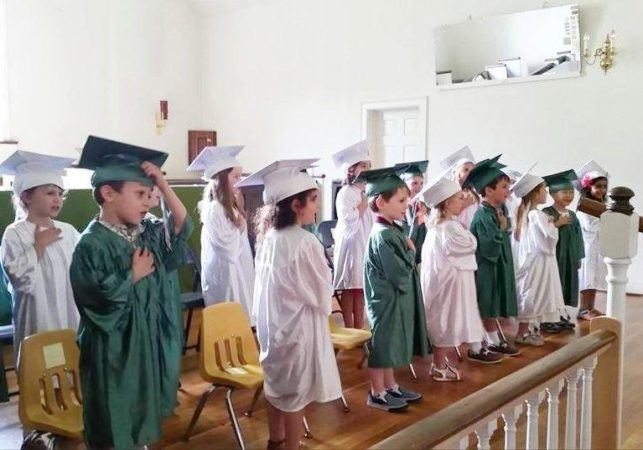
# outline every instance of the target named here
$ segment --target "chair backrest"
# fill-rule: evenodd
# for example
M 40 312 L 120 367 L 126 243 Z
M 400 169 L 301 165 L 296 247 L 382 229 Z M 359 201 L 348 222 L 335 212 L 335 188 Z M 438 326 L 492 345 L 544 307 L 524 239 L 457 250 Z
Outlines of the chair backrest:
M 186 255 L 186 265 L 190 267 L 192 270 L 194 278 L 193 279 L 192 292 L 201 292 L 201 262 L 199 256 L 191 247 L 187 246 Z
M 82 400 L 78 367 L 79 351 L 76 342 L 76 331 L 69 329 L 38 333 L 27 337 L 21 343 L 18 360 L 19 406 L 19 416 L 24 428 L 29 428 L 55 432 L 67 436 L 78 437 L 76 430 L 82 432 Z
M 200 338 L 200 371 L 203 378 L 213 377 L 225 373 L 230 374 L 230 370 L 246 364 L 259 365 L 259 354 L 248 316 L 240 303 L 234 302 L 223 302 L 204 308 L 202 318 Z
M 320 222 L 317 228 L 317 233 L 320 237 L 321 242 L 324 248 L 328 248 L 334 245 L 334 241 L 331 230 L 336 227 L 337 220 L 329 220 L 327 221 Z

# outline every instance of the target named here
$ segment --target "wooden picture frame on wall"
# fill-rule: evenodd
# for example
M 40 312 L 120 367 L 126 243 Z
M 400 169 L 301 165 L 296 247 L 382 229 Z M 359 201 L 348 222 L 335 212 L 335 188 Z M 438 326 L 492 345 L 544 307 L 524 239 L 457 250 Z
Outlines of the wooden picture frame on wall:
M 208 130 L 188 130 L 188 164 L 191 164 L 192 162 L 205 146 L 216 146 L 217 142 L 217 136 L 216 131 Z

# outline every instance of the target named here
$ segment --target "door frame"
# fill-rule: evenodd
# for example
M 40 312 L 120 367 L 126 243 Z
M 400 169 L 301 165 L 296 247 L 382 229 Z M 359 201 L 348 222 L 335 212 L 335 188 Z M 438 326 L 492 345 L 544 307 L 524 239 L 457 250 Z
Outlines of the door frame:
M 428 118 L 427 114 L 428 108 L 428 96 L 405 99 L 386 101 L 370 102 L 362 104 L 361 119 L 361 139 L 367 139 L 370 148 L 374 148 L 373 137 L 375 131 L 373 125 L 376 115 L 386 111 L 400 109 L 417 108 L 418 112 L 418 135 L 421 147 L 424 151 L 424 157 L 428 159 L 428 138 L 427 134 L 428 126 Z

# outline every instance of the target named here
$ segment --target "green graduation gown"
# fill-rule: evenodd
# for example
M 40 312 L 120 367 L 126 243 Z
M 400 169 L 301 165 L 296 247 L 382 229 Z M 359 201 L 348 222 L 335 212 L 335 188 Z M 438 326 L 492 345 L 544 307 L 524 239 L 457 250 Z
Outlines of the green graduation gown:
M 580 223 L 575 213 L 568 210 L 571 219 L 571 223 L 559 228 L 559 237 L 556 249 L 556 253 L 559 272 L 563 292 L 564 302 L 567 306 L 577 307 L 579 295 L 579 278 L 578 271 L 580 262 L 585 256 L 584 243 L 582 231 Z M 560 213 L 554 206 L 550 206 L 542 210 L 556 221 L 560 218 Z
M 476 259 L 478 266 L 476 274 L 476 284 L 479 310 L 482 318 L 517 317 L 517 307 L 515 277 L 510 237 L 510 223 L 506 231 L 501 230 L 497 216 L 493 207 L 484 202 L 475 214 L 471 224 L 470 230 L 477 239 L 478 245 L 476 252 Z M 507 209 L 503 204 L 503 210 L 507 216 Z
M 188 218 L 181 232 L 175 235 L 170 221 L 172 249 L 166 245 L 162 221 L 144 220 L 142 230 L 135 244 L 151 251 L 155 258 L 155 271 L 135 284 L 132 283 L 131 263 L 134 246 L 124 238 L 93 220 L 83 233 L 75 250 L 70 270 L 70 276 L 75 299 L 81 318 L 78 334 L 80 353 L 80 373 L 83 396 L 83 408 L 86 441 L 91 446 L 113 446 L 117 449 L 129 449 L 136 445 L 148 444 L 160 439 L 162 419 L 171 412 L 176 400 L 181 349 L 181 327 L 178 321 L 180 308 L 177 284 L 173 274 L 183 261 L 186 241 L 194 226 Z
M 372 338 L 370 342 L 369 367 L 376 368 L 393 368 L 411 364 L 413 355 L 424 356 L 428 354 L 428 341 L 423 301 L 415 261 L 415 253 L 407 246 L 406 237 L 400 227 L 378 220 L 373 226 L 369 239 L 364 261 L 364 289 L 368 319 L 372 330 Z

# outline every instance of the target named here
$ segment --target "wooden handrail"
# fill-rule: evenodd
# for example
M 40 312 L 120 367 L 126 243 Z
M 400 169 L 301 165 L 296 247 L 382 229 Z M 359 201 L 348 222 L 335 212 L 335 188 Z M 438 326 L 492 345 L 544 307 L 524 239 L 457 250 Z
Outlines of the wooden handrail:
M 503 378 L 432 415 L 421 420 L 371 447 L 375 449 L 427 449 L 435 447 L 508 404 L 559 375 L 587 357 L 616 340 L 617 336 L 613 331 L 597 330 L 572 342 L 532 364 L 517 371 Z

